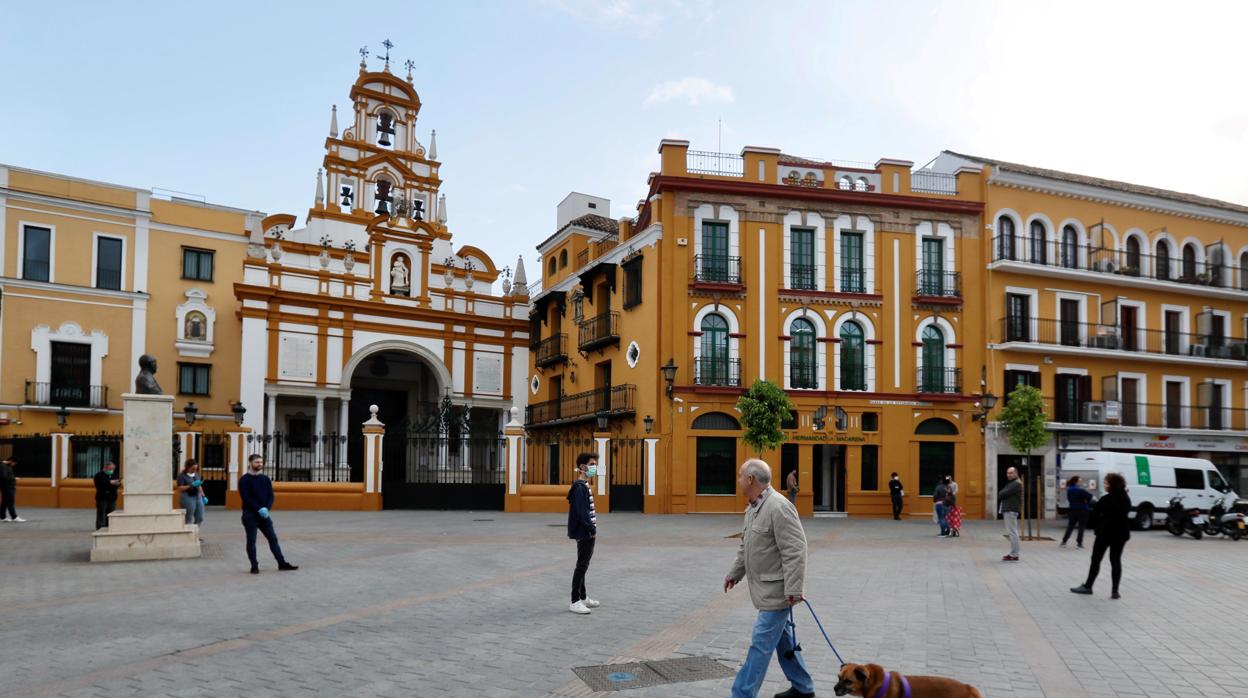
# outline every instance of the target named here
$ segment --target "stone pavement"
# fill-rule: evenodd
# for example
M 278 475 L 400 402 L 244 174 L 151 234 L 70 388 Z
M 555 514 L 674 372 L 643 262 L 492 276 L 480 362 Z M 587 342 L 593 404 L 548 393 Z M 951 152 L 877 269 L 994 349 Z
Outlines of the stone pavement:
M 753 613 L 745 588 L 722 594 L 722 579 L 735 553 L 740 517 L 605 515 L 587 587 L 604 605 L 588 617 L 565 610 L 575 550 L 563 533 L 564 516 L 491 512 L 282 512 L 273 515 L 285 552 L 302 570 L 279 574 L 261 541 L 262 575 L 248 575 L 239 514 L 210 507 L 204 528 L 205 558 L 191 561 L 88 564 L 93 511 L 21 509 L 29 523 L 0 525 L 0 697 L 241 696 L 611 696 L 622 698 L 729 695 L 730 679 L 593 695 L 570 670 L 573 666 L 707 654 L 735 669 L 744 656 Z M 1066 591 L 1085 575 L 1088 553 L 1048 542 L 1024 543 L 1022 563 L 1000 563 L 1006 545 L 995 522 L 967 522 L 963 539 L 940 540 L 926 521 L 805 520 L 811 547 L 807 593 L 846 660 L 877 662 L 906 673 L 941 673 L 975 684 L 988 696 L 1248 696 L 1248 655 L 1241 640 L 1248 625 L 1248 541 L 1176 539 L 1163 532 L 1136 534 L 1126 550 L 1122 601 L 1108 599 L 1108 563 L 1094 597 L 1077 597 Z M 831 696 L 838 665 L 805 610 L 798 609 L 799 635 L 821 696 Z M 774 660 L 763 696 L 787 687 Z

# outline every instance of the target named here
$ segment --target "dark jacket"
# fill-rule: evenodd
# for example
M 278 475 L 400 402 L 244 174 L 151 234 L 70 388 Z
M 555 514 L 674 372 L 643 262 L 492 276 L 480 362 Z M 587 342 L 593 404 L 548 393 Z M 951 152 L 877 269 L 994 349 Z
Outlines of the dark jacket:
M 93 481 L 96 491 L 95 500 L 105 502 L 116 502 L 118 495 L 118 486 L 110 482 L 117 477 L 115 472 L 112 476 L 102 470 L 95 474 Z
M 998 495 L 999 509 L 1002 513 L 1008 512 L 1021 513 L 1022 487 L 1020 481 L 1016 479 L 1010 481 L 1005 485 L 1001 487 Z
M 15 472 L 9 463 L 4 462 L 0 462 L 0 486 L 7 487 L 13 487 L 16 483 Z
M 248 472 L 239 478 L 238 488 L 244 511 L 256 512 L 262 508 L 272 508 L 274 497 L 273 489 L 271 480 L 265 474 L 255 474 Z
M 944 504 L 948 495 L 948 491 L 943 483 L 936 486 L 933 493 L 933 504 L 939 503 Z
M 890 479 L 889 482 L 890 497 L 895 500 L 898 500 L 902 499 L 902 492 L 904 488 L 899 480 L 894 480 Z
M 1089 511 L 1092 497 L 1090 492 L 1077 484 L 1068 486 L 1067 491 L 1067 497 L 1070 511 Z
M 1097 538 L 1103 538 L 1110 542 L 1126 541 L 1130 539 L 1130 512 L 1132 505 L 1130 498 L 1125 491 L 1115 491 L 1102 496 L 1096 503 L 1091 513 L 1090 524 L 1095 531 Z
M 572 485 L 566 497 L 570 503 L 568 517 L 567 534 L 570 539 L 583 540 L 593 537 L 596 533 L 596 513 L 593 506 L 591 493 L 587 481 L 583 480 L 577 480 Z

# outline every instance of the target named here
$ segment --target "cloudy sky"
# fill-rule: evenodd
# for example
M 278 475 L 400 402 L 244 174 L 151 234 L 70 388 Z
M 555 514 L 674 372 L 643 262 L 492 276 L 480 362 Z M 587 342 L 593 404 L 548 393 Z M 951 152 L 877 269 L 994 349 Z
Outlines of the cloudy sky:
M 331 104 L 343 105 L 357 73 L 358 47 L 393 40 L 395 65 L 411 58 L 420 95 L 422 140 L 435 127 L 455 241 L 485 248 L 501 267 L 523 253 L 533 272 L 534 245 L 553 231 L 556 204 L 572 189 L 611 198 L 613 216 L 632 215 L 663 137 L 689 138 L 697 149 L 737 152 L 745 145 L 776 147 L 801 156 L 869 161 L 888 156 L 925 163 L 942 148 L 1248 202 L 1248 96 L 1244 52 L 1248 7 L 1245 3 L 1056 2 L 705 2 L 698 0 L 517 0 L 509 2 L 392 3 L 26 3 L 6 10 L 0 29 L 0 60 L 6 69 L 0 110 L 0 159 L 3 163 L 142 187 L 160 187 L 200 195 L 215 203 L 301 216 L 310 206 Z

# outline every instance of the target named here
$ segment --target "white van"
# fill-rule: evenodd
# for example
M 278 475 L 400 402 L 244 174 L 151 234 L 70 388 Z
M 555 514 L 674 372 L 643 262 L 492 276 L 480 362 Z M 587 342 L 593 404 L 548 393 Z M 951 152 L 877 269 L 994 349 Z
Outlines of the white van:
M 1066 495 L 1066 483 L 1071 476 L 1080 475 L 1085 487 L 1097 496 L 1104 494 L 1104 475 L 1115 472 L 1124 476 L 1132 503 L 1136 526 L 1144 530 L 1150 529 L 1158 518 L 1163 520 L 1171 498 L 1182 494 L 1186 506 L 1199 508 L 1206 513 L 1215 502 L 1227 495 L 1237 496 L 1215 466 L 1209 460 L 1159 455 L 1096 451 L 1062 453 L 1058 490 L 1058 509 L 1064 511 L 1067 506 Z

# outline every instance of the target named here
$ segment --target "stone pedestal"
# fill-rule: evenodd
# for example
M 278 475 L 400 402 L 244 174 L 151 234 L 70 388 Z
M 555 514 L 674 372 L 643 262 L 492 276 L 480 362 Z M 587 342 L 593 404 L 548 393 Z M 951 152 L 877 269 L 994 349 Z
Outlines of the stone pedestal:
M 123 466 L 124 510 L 110 513 L 108 527 L 93 534 L 91 562 L 167 559 L 201 557 L 197 526 L 185 524 L 184 510 L 172 508 L 172 395 L 127 394 L 122 395 L 124 417 Z

